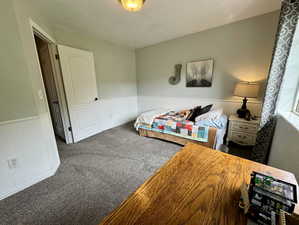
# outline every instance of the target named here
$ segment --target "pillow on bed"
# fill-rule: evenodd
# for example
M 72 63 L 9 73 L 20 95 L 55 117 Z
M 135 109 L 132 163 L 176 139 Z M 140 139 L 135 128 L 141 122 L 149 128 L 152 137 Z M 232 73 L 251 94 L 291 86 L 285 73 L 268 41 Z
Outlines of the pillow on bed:
M 211 105 L 208 105 L 202 108 L 197 112 L 197 116 L 195 117 L 197 117 L 204 114 L 209 112 L 213 106 L 213 104 L 209 104 Z
M 198 106 L 192 109 L 190 114 L 188 118 L 186 119 L 193 122 L 195 122 L 196 117 L 197 117 L 210 111 L 213 105 L 211 104 L 212 105 L 208 105 L 202 108 L 201 106 Z
M 195 122 L 195 118 L 199 115 L 199 111 L 201 110 L 201 106 L 198 106 L 192 109 L 191 110 L 191 111 L 188 117 L 186 117 L 186 121 L 187 120 Z
M 201 115 L 197 116 L 195 119 L 196 122 L 202 120 L 218 120 L 221 116 L 223 113 L 223 109 L 216 109 L 218 110 L 214 110 Z

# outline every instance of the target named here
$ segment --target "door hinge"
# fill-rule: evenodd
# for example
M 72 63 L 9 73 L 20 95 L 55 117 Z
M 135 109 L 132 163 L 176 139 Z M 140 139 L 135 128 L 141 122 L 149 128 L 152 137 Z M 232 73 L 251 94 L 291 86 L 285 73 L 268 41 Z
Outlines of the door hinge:
M 58 54 L 55 54 L 55 56 L 56 60 L 60 60 L 60 58 Z
M 68 127 L 68 129 L 71 133 L 72 131 L 72 127 Z

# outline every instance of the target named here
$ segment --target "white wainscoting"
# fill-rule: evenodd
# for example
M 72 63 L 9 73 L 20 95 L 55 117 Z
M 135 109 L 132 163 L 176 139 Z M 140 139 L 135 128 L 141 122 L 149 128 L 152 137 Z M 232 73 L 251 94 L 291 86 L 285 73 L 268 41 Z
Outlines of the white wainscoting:
M 11 121 L 0 122 L 0 178 L 1 182 L 0 189 L 0 200 L 5 198 L 37 183 L 55 174 L 60 162 L 57 147 L 54 136 L 53 130 L 50 126 L 48 114 L 44 112 L 44 115 Z M 111 128 L 118 126 L 135 119 L 137 115 L 137 96 L 126 97 L 107 99 L 100 99 L 99 104 L 98 122 L 99 124 L 98 133 Z M 12 158 L 17 160 L 16 168 L 10 170 L 8 163 Z
M 53 131 L 50 126 L 46 112 L 44 116 L 26 118 L 14 121 L 0 122 L 0 175 L 1 182 L 0 191 L 0 199 L 4 198 L 20 191 L 54 174 L 60 164 L 57 147 L 54 142 L 55 141 Z M 98 108 L 99 122 L 99 132 L 118 126 L 135 119 L 138 113 L 160 107 L 177 109 L 190 108 L 196 105 L 201 105 L 214 104 L 216 108 L 222 107 L 226 114 L 232 114 L 239 108 L 241 104 L 240 100 L 198 99 L 200 98 L 183 98 L 151 96 L 133 96 L 129 97 L 125 97 L 106 99 L 100 99 Z M 261 102 L 252 102 L 247 104 L 252 113 L 259 114 L 261 107 Z M 17 159 L 17 165 L 15 169 L 9 169 L 8 162 L 9 159 Z
M 94 130 L 86 135 L 83 140 L 87 138 L 95 135 L 106 130 L 116 127 L 136 119 L 137 115 L 137 96 L 133 96 L 131 97 L 123 97 L 107 99 L 100 99 L 97 104 L 97 115 L 96 126 Z M 88 111 L 86 115 L 88 116 Z
M 118 126 L 133 120 L 136 119 L 137 113 L 137 96 L 133 96 L 129 97 L 125 97 L 106 99 L 101 99 L 100 97 L 99 106 L 99 132 Z
M 138 112 L 139 114 L 146 111 L 158 108 L 169 108 L 174 110 L 179 109 L 191 108 L 199 105 L 204 106 L 209 104 L 213 104 L 215 108 L 223 108 L 226 115 L 236 114 L 237 109 L 241 108 L 242 100 L 240 99 L 236 100 L 232 99 L 233 100 L 217 99 L 213 99 L 185 97 L 179 98 L 181 97 L 174 97 L 152 96 L 138 96 Z M 248 109 L 250 110 L 252 114 L 256 115 L 260 115 L 261 109 L 261 101 L 249 101 L 247 104 Z
M 51 140 L 54 139 L 53 133 L 49 133 L 49 130 L 45 133 L 47 127 L 42 126 L 43 120 L 47 120 L 47 114 L 46 116 L 25 118 L 19 120 L 3 122 L 0 123 L 0 178 L 1 182 L 0 189 L 0 200 L 20 191 L 53 175 L 56 171 L 60 163 L 56 144 Z M 16 159 L 16 168 L 9 168 L 8 160 Z

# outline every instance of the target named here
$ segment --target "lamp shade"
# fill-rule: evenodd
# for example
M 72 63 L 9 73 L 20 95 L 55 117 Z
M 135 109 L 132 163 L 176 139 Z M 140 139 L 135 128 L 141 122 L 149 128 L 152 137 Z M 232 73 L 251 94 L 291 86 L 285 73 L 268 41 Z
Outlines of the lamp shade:
M 259 84 L 255 83 L 239 82 L 236 86 L 234 91 L 234 95 L 237 96 L 241 97 L 254 98 L 258 97 L 259 89 Z
M 125 9 L 129 11 L 134 12 L 141 10 L 142 6 L 143 7 L 145 0 L 119 0 L 119 1 Z

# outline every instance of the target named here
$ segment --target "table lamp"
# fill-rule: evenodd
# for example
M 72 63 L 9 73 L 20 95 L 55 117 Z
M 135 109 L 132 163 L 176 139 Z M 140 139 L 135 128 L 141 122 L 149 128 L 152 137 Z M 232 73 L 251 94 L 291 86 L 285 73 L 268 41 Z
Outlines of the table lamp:
M 246 105 L 248 100 L 247 98 L 256 98 L 258 97 L 259 89 L 259 84 L 255 83 L 245 82 L 240 82 L 236 84 L 234 92 L 234 96 L 243 97 L 244 97 L 242 106 L 241 108 L 237 110 L 237 115 L 238 113 L 239 118 L 244 118 L 247 116 L 245 115 L 250 115 L 250 111 L 248 110 Z

